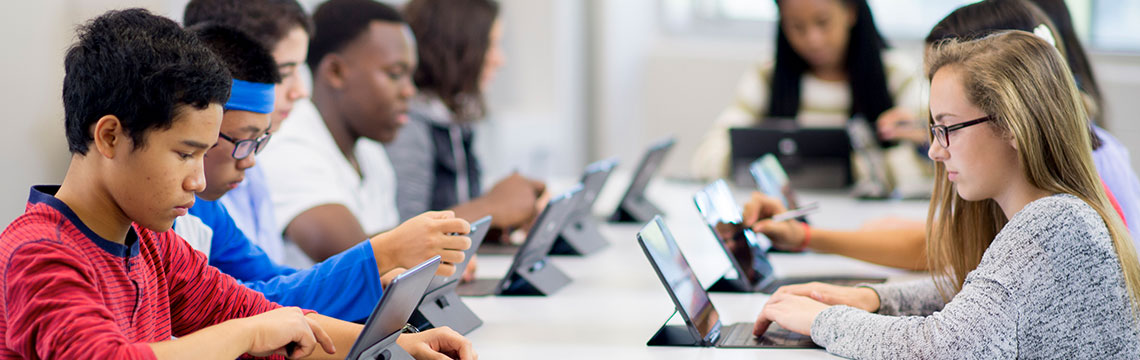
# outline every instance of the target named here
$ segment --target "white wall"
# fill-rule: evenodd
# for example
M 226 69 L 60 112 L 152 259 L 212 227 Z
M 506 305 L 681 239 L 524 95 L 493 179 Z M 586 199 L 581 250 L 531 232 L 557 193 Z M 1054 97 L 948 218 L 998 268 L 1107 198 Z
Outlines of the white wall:
M 490 116 L 476 139 L 488 179 L 496 179 L 516 169 L 526 175 L 542 179 L 580 174 L 587 159 L 585 137 L 588 125 L 586 119 L 588 113 L 586 103 L 587 65 L 585 16 L 587 8 L 584 2 L 576 0 L 500 0 L 504 30 L 503 44 L 507 59 L 488 95 Z
M 491 114 L 477 140 L 488 173 L 493 179 L 515 169 L 539 178 L 576 176 L 587 162 L 616 155 L 627 170 L 633 167 L 648 144 L 667 135 L 675 135 L 679 140 L 663 171 L 667 176 L 686 177 L 691 154 L 711 120 L 731 101 L 737 80 L 745 68 L 770 55 L 770 45 L 765 41 L 740 37 L 687 37 L 663 33 L 659 24 L 659 0 L 501 0 L 506 28 L 504 46 L 508 59 L 489 95 Z M 73 40 L 75 25 L 114 7 L 141 6 L 177 19 L 187 0 L 60 0 L 8 2 L 0 13 L 0 40 L 7 50 L 0 63 L 0 79 L 8 86 L 0 91 L 5 139 L 0 144 L 6 176 L 0 179 L 0 224 L 5 224 L 22 212 L 30 184 L 60 182 L 69 160 L 63 135 L 61 93 L 63 52 Z M 1106 95 L 1109 127 L 1133 152 L 1133 168 L 1140 168 L 1140 122 L 1132 118 L 1140 112 L 1140 56 L 1094 55 L 1093 60 Z M 903 44 L 904 49 L 918 55 L 915 46 Z M 303 0 L 309 8 L 319 0 Z
M 52 0 L 6 2 L 0 13 L 0 42 L 5 49 L 0 65 L 0 82 L 5 85 L 0 91 L 0 104 L 3 110 L 0 152 L 5 173 L 0 183 L 0 224 L 6 224 L 23 212 L 30 186 L 34 184 L 59 184 L 70 159 L 63 130 L 62 90 L 64 53 L 74 39 L 74 29 L 78 24 L 109 9 L 142 6 L 160 14 L 167 14 L 176 5 L 166 0 Z

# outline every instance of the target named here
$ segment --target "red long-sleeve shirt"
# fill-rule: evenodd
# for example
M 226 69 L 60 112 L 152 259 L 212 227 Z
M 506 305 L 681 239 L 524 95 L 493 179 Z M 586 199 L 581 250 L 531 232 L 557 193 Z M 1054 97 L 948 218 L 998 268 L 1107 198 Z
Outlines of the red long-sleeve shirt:
M 207 265 L 207 259 L 171 231 L 157 233 L 133 224 L 125 245 L 103 239 L 83 224 L 65 204 L 53 196 L 57 187 L 33 187 L 25 213 L 10 224 L 0 236 L 0 300 L 3 316 L 0 320 L 0 359 L 152 359 L 156 356 L 146 343 L 165 341 L 231 319 L 251 316 L 280 307 L 256 292 L 240 285 L 232 278 Z

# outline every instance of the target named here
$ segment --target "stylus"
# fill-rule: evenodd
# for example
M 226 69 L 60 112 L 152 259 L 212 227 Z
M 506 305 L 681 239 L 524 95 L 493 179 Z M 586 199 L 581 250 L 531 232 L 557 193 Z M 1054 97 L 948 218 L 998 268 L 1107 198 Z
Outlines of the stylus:
M 781 222 L 797 218 L 817 212 L 819 209 L 819 202 L 813 202 L 799 208 L 791 210 L 772 216 L 771 219 L 774 222 Z

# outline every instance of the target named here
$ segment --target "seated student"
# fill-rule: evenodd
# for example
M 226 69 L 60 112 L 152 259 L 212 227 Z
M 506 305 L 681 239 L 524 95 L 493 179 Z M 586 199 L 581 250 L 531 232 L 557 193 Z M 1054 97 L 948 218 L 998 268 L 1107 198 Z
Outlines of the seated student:
M 216 143 L 231 80 L 223 64 L 178 24 L 140 9 L 107 12 L 79 29 L 78 42 L 66 52 L 63 91 L 66 134 L 72 159 L 61 186 L 33 186 L 25 212 L 0 234 L 0 264 L 5 270 L 0 293 L 3 315 L 0 319 L 0 357 L 26 359 L 114 359 L 235 358 L 244 354 L 256 356 L 334 358 L 333 352 L 348 350 L 363 327 L 296 308 L 283 308 L 207 265 L 206 259 L 170 230 L 175 218 L 185 214 L 194 202 L 194 193 L 204 189 L 203 156 Z M 457 353 L 464 359 L 476 358 L 468 341 L 451 330 L 401 335 L 397 344 L 420 359 Z
M 481 161 L 473 150 L 476 123 L 484 119 L 486 110 L 483 95 L 498 69 L 505 61 L 500 44 L 504 25 L 498 19 L 499 4 L 491 0 L 412 0 L 404 6 L 404 15 L 416 39 L 420 60 L 414 78 L 418 93 L 409 102 L 409 122 L 401 128 L 395 140 L 384 145 L 397 175 L 397 202 L 401 218 L 409 218 L 425 211 L 451 209 L 460 217 L 472 221 L 487 215 L 493 215 L 493 226 L 497 228 L 513 228 L 525 226 L 537 215 L 537 200 L 544 190 L 544 184 L 515 174 L 500 181 L 484 195 L 481 183 L 482 173 Z
M 1064 52 L 1079 88 L 1086 97 L 1086 106 L 1094 122 L 1093 127 L 1095 139 L 1093 157 L 1102 180 L 1119 203 L 1126 225 L 1135 240 L 1140 239 L 1140 180 L 1132 167 L 1129 152 L 1120 141 L 1100 126 L 1103 122 L 1104 100 L 1089 59 L 1075 31 L 1069 11 L 1063 0 L 1032 0 L 1050 19 L 1059 31 L 1058 37 L 1066 46 Z
M 310 42 L 307 62 L 314 75 L 312 101 L 299 101 L 289 118 L 274 135 L 274 148 L 260 156 L 279 226 L 287 238 L 314 261 L 320 261 L 354 246 L 369 236 L 395 227 L 399 222 L 395 202 L 395 176 L 381 142 L 391 141 L 402 124 L 407 121 L 407 101 L 416 92 L 410 76 L 416 65 L 415 45 L 410 32 L 397 11 L 384 4 L 367 0 L 333 0 L 321 4 L 314 13 L 314 37 Z M 418 239 L 407 239 L 403 243 L 409 246 Z
M 758 317 L 754 332 L 761 335 L 773 321 L 792 331 L 805 334 L 832 353 L 849 358 L 927 358 L 943 356 L 978 358 L 1140 358 L 1140 263 L 1128 232 L 1109 204 L 1091 158 L 1088 118 L 1068 67 L 1057 49 L 1035 34 L 1009 30 L 966 43 L 952 40 L 937 44 L 927 55 L 928 76 L 931 80 L 932 144 L 928 154 L 936 163 L 937 178 L 929 216 L 932 279 L 849 288 L 816 283 L 786 287 L 773 294 Z
M 902 54 L 890 50 L 875 26 L 871 12 L 865 0 L 778 0 L 779 24 L 777 32 L 775 61 L 751 68 L 741 80 L 733 104 L 722 111 L 696 151 L 692 160 L 692 172 L 696 177 L 707 179 L 727 177 L 730 171 L 729 128 L 754 126 L 769 118 L 793 118 L 800 127 L 841 128 L 854 116 L 862 116 L 873 125 L 904 113 L 914 117 L 919 113 L 921 80 L 918 69 Z M 888 161 L 897 183 L 913 184 L 910 180 L 922 178 L 920 167 L 925 165 L 914 145 L 901 144 L 888 150 Z
M 269 132 L 275 132 L 292 109 L 295 101 L 308 96 L 308 92 L 301 79 L 300 68 L 306 57 L 311 27 L 309 19 L 301 5 L 294 0 L 192 0 L 186 6 L 183 17 L 183 25 L 190 26 L 204 22 L 208 22 L 233 27 L 256 39 L 262 46 L 271 51 L 281 75 L 281 80 L 274 88 L 274 109 L 270 117 L 272 124 Z M 245 178 L 237 187 L 229 191 L 220 200 L 238 227 L 252 242 L 260 247 L 274 262 L 292 264 L 287 262 L 285 242 L 275 220 L 263 170 L 260 166 L 253 166 L 245 170 Z M 298 263 L 306 265 L 312 261 L 302 254 L 304 261 Z
M 461 219 L 425 215 L 412 219 L 393 230 L 376 236 L 307 269 L 299 271 L 277 264 L 239 231 L 223 205 L 216 200 L 239 183 L 245 171 L 255 164 L 255 156 L 269 141 L 270 113 L 273 109 L 273 84 L 281 78 L 270 54 L 254 40 L 238 30 L 223 26 L 204 23 L 190 28 L 227 66 L 235 79 L 230 98 L 225 105 L 218 145 L 206 152 L 205 163 L 206 186 L 187 215 L 176 222 L 175 232 L 191 243 L 194 248 L 208 254 L 209 264 L 265 295 L 269 300 L 283 305 L 307 308 L 328 316 L 351 321 L 367 319 L 391 277 L 380 276 L 398 268 L 410 268 L 436 255 L 444 259 L 440 269 L 441 275 L 449 275 L 455 270 L 452 264 L 462 261 L 464 255 L 461 250 L 469 247 L 469 239 L 451 233 L 468 233 L 469 225 Z M 409 244 L 405 239 L 424 239 Z
M 804 224 L 793 222 L 778 224 L 760 222 L 753 227 L 767 234 L 778 248 L 789 249 L 810 248 L 817 251 L 839 254 L 883 265 L 919 270 L 927 269 L 924 222 L 890 220 L 855 231 L 837 231 L 819 228 L 808 229 Z M 1059 49 L 1070 58 L 1084 57 L 1077 47 L 1068 46 L 1064 39 L 1076 39 L 1062 34 L 1073 32 L 1071 28 L 1054 30 L 1047 16 L 1031 4 L 1018 0 L 987 0 L 959 8 L 938 23 L 927 37 L 928 44 L 954 36 L 976 37 L 996 31 L 1008 29 L 1040 32 L 1059 36 L 1050 36 Z M 1118 190 L 1127 193 L 1131 187 L 1123 177 L 1111 174 L 1133 173 L 1126 153 L 1115 139 L 1095 126 L 1089 136 L 1101 143 L 1092 153 L 1098 172 L 1105 183 L 1106 192 L 1115 207 L 1119 198 L 1114 196 Z M 759 218 L 758 212 L 782 211 L 782 206 L 775 200 L 756 194 L 746 208 L 745 220 L 749 222 Z M 1074 74 L 1089 74 L 1075 78 L 1091 78 L 1091 72 L 1077 66 L 1088 62 L 1068 62 Z M 1116 210 L 1125 220 L 1126 225 L 1135 226 L 1127 217 L 1129 204 L 1122 200 Z M 1096 104 L 1094 98 L 1084 104 Z M 1110 177 L 1118 180 L 1109 182 Z M 1082 93 L 1087 96 L 1093 93 Z

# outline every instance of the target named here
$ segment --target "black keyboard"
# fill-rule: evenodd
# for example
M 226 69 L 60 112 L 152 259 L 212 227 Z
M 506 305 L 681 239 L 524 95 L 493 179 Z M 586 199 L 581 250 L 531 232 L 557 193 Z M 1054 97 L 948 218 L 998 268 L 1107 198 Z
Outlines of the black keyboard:
M 781 327 L 777 324 L 773 323 L 762 337 L 756 337 L 752 333 L 754 323 L 738 323 L 721 329 L 721 336 L 723 339 L 718 342 L 717 346 L 730 348 L 734 347 L 755 348 L 775 347 L 780 348 L 814 348 L 819 346 L 814 344 L 809 336 L 798 334 Z

